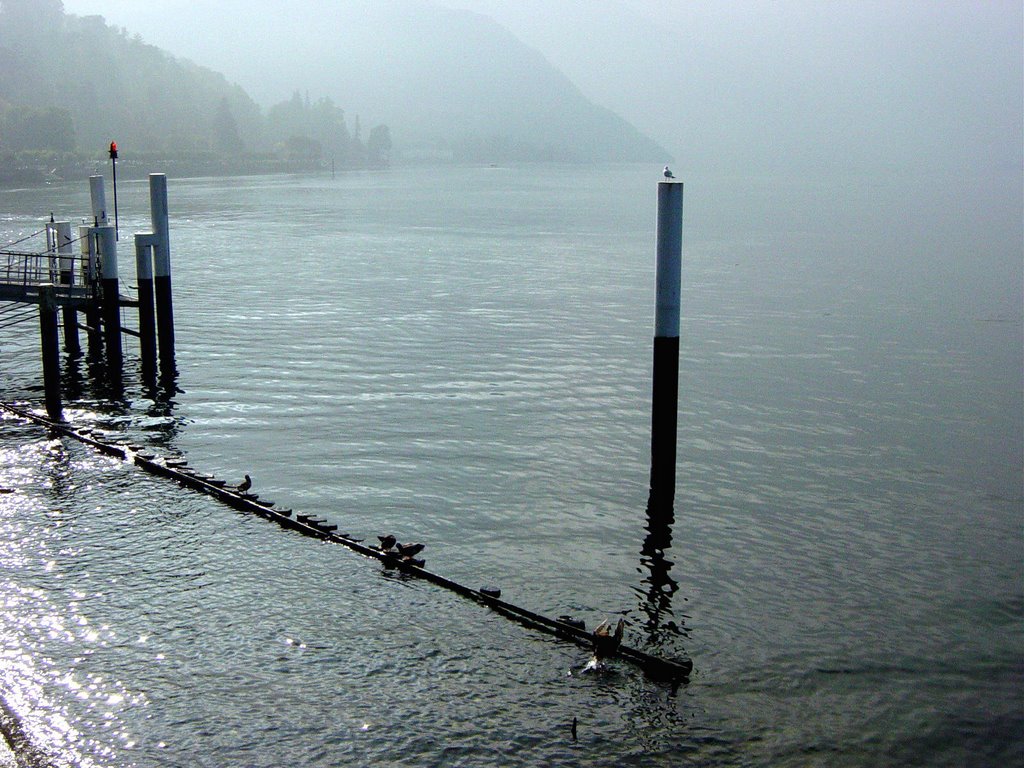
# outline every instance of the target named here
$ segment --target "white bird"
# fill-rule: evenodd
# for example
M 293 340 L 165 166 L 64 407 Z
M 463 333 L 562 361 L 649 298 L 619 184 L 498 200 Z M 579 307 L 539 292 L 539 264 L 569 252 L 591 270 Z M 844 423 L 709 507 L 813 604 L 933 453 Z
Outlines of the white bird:
M 664 168 L 663 173 L 664 177 L 668 179 L 674 179 L 675 177 L 674 175 L 667 165 Z

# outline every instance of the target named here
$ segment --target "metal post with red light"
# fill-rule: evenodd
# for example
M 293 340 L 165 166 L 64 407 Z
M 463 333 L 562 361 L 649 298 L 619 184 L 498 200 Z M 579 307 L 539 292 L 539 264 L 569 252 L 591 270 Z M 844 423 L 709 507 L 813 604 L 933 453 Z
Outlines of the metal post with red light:
M 114 200 L 115 226 L 115 240 L 119 240 L 118 216 L 117 195 L 116 163 L 118 156 L 118 149 L 115 141 L 111 141 L 109 147 L 109 155 L 112 165 L 113 194 Z

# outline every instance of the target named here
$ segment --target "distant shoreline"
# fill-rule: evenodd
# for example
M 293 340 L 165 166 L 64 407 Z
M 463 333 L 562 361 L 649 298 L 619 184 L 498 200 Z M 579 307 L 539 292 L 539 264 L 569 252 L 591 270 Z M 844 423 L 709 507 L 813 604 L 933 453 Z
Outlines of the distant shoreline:
M 251 155 L 232 157 L 220 157 L 209 154 L 188 155 L 148 153 L 118 160 L 117 175 L 123 179 L 142 179 L 155 169 L 179 178 L 198 177 L 224 177 L 304 173 L 325 173 L 387 168 L 387 164 L 335 165 L 329 160 L 289 160 L 271 156 Z M 31 188 L 82 178 L 109 171 L 111 161 L 106 158 L 99 160 L 94 157 L 65 156 L 41 159 L 31 158 L 19 158 L 7 163 L 0 162 L 0 189 Z

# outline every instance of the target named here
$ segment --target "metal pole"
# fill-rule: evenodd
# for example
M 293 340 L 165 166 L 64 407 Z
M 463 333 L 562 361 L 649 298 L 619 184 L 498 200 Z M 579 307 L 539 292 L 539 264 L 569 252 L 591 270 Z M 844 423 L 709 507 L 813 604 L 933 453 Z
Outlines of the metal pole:
M 657 231 L 655 333 L 653 352 L 652 432 L 651 453 L 651 498 L 659 502 L 657 506 L 670 510 L 674 495 L 675 481 L 678 393 L 679 331 L 681 280 L 683 183 L 674 181 L 661 181 L 658 186 L 658 208 Z
M 115 240 L 119 240 L 118 223 L 117 194 L 116 164 L 118 156 L 117 143 L 112 141 L 109 146 L 109 154 L 112 165 L 112 177 L 114 202 L 115 224 Z

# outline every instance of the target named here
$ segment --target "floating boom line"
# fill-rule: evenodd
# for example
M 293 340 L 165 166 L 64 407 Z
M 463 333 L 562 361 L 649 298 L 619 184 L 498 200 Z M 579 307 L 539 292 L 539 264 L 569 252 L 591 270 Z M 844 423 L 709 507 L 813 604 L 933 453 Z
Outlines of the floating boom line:
M 90 429 L 77 429 L 66 423 L 55 421 L 11 404 L 0 403 L 0 409 L 88 445 L 104 454 L 132 463 L 151 474 L 172 479 L 189 488 L 202 492 L 236 509 L 254 513 L 308 536 L 342 545 L 362 555 L 382 562 L 386 567 L 395 568 L 411 576 L 425 580 L 487 607 L 493 611 L 528 628 L 561 638 L 589 650 L 593 645 L 593 635 L 582 627 L 548 617 L 501 599 L 494 590 L 472 588 L 416 565 L 403 561 L 397 554 L 366 545 L 345 533 L 337 533 L 337 526 L 312 515 L 293 514 L 293 510 L 280 508 L 273 502 L 259 499 L 257 495 L 239 491 L 222 480 L 189 468 L 184 458 L 158 457 L 137 444 L 108 442 Z M 688 681 L 693 666 L 690 658 L 670 659 L 658 657 L 625 645 L 620 645 L 615 655 L 639 667 L 652 679 L 677 685 Z

